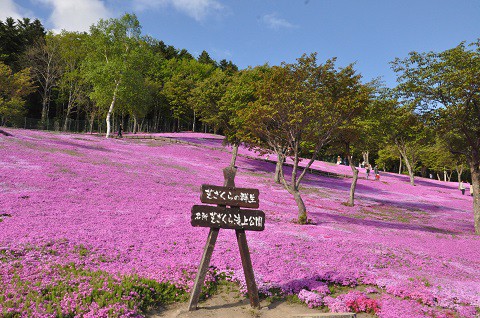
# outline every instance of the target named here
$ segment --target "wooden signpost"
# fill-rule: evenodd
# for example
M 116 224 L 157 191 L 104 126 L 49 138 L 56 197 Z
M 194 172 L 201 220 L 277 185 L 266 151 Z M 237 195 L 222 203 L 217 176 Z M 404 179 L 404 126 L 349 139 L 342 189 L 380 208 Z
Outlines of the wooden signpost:
M 248 294 L 251 306 L 255 308 L 260 307 L 257 287 L 255 281 L 253 269 L 247 242 L 245 230 L 260 231 L 264 231 L 265 219 L 264 211 L 240 209 L 241 207 L 248 208 L 259 208 L 259 189 L 236 188 L 234 182 L 236 172 L 236 168 L 227 167 L 223 170 L 225 179 L 223 187 L 211 185 L 202 185 L 201 190 L 201 203 L 217 204 L 217 206 L 201 205 L 193 205 L 191 213 L 191 222 L 192 226 L 201 227 L 209 227 L 210 231 L 206 243 L 189 302 L 189 311 L 196 310 L 198 303 L 201 289 L 203 285 L 213 251 L 220 228 L 229 229 L 235 229 L 247 286 Z

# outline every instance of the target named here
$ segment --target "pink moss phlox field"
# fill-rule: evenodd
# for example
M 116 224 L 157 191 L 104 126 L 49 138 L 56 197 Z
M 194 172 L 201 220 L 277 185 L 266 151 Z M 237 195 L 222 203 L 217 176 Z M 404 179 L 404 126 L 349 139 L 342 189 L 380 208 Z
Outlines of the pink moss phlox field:
M 57 278 L 53 267 L 71 264 L 93 271 L 104 271 L 117 277 L 134 274 L 161 282 L 170 282 L 187 291 L 191 289 L 208 231 L 204 228 L 193 228 L 190 224 L 190 210 L 199 200 L 201 183 L 223 185 L 222 169 L 230 163 L 230 154 L 220 137 L 206 134 L 172 134 L 166 137 L 187 141 L 187 144 L 147 140 L 107 139 L 89 135 L 60 134 L 12 129 L 13 137 L 0 136 L 0 284 L 0 293 L 22 302 L 22 295 L 13 295 L 15 280 L 30 281 L 49 287 Z M 313 168 L 342 177 L 308 174 L 302 184 L 301 192 L 312 224 L 302 226 L 292 223 L 298 212 L 293 197 L 279 185 L 273 182 L 274 157 L 241 147 L 239 153 L 236 186 L 260 189 L 260 208 L 267 216 L 265 232 L 248 232 L 247 236 L 259 291 L 266 294 L 280 290 L 283 294 L 296 294 L 309 305 L 323 303 L 332 311 L 365 309 L 376 312 L 379 317 L 438 317 L 452 313 L 462 317 L 475 317 L 480 304 L 480 239 L 473 235 L 472 197 L 460 193 L 456 184 L 417 177 L 415 187 L 408 184 L 408 177 L 382 172 L 380 181 L 366 180 L 364 168 L 360 170 L 355 207 L 348 207 L 343 204 L 348 199 L 351 171 L 349 167 L 315 161 Z M 211 262 L 212 268 L 207 279 L 214 282 L 222 272 L 242 284 L 244 277 L 234 231 L 221 230 Z M 366 284 L 365 294 L 352 293 L 353 299 L 328 294 L 328 285 L 352 288 Z M 80 293 L 67 297 L 63 303 L 66 309 L 78 298 L 89 294 L 79 284 Z M 92 303 L 91 313 L 98 313 L 106 309 Z M 108 308 L 120 311 L 127 308 Z

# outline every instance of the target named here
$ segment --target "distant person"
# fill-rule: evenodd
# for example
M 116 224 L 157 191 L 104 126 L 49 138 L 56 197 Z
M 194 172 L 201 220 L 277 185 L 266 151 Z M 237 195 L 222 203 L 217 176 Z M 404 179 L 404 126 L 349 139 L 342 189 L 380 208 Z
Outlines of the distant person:
M 367 164 L 366 169 L 366 177 L 367 181 L 369 179 L 370 169 L 371 168 L 370 164 Z
M 342 163 L 342 160 L 340 156 L 339 157 L 338 155 L 336 164 L 339 165 Z
M 473 183 L 471 183 L 469 189 L 470 195 L 473 196 Z
M 117 137 L 120 138 L 122 138 L 122 133 L 123 127 L 121 123 L 119 126 Z
M 380 177 L 379 172 L 377 165 L 375 165 L 374 170 L 375 176 L 375 180 L 379 180 Z
M 460 181 L 460 185 L 459 187 L 462 193 L 463 196 L 465 193 L 465 189 L 466 189 L 464 184 L 463 181 Z

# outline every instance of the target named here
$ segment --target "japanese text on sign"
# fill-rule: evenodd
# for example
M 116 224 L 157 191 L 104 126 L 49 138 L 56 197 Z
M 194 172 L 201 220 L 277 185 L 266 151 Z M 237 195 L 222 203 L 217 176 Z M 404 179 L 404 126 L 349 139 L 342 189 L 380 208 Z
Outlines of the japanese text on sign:
M 258 189 L 238 188 L 234 188 L 222 187 L 207 185 L 202 185 L 201 192 L 201 201 L 204 203 L 212 203 L 224 205 L 243 207 L 257 208 L 259 205 L 259 193 Z
M 264 227 L 265 216 L 263 212 L 258 210 L 243 210 L 220 207 L 213 207 L 209 206 L 195 205 L 192 209 L 191 222 L 193 226 L 214 227 L 222 228 L 239 229 L 262 231 Z

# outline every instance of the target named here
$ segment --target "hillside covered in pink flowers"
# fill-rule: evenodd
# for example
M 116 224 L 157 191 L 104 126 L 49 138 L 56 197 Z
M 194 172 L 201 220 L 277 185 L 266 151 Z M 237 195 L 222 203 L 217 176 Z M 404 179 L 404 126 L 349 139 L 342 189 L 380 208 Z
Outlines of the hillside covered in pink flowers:
M 187 293 L 191 288 L 208 232 L 207 228 L 195 228 L 190 225 L 190 210 L 199 200 L 201 183 L 223 185 L 222 169 L 230 163 L 229 147 L 223 147 L 221 137 L 203 134 L 163 134 L 181 143 L 147 139 L 107 139 L 91 135 L 53 133 L 10 129 L 11 137 L 0 135 L 0 315 L 51 317 L 83 312 L 85 317 L 117 316 L 142 317 L 135 293 L 116 295 L 118 302 L 102 301 L 124 277 L 137 277 L 161 283 L 170 283 Z M 313 168 L 345 177 L 329 177 L 318 174 L 308 174 L 301 190 L 312 224 L 295 225 L 297 209 L 294 199 L 282 186 L 273 182 L 274 164 L 265 157 L 242 147 L 237 163 L 236 186 L 260 189 L 260 209 L 266 213 L 265 231 L 247 233 L 257 283 L 262 294 L 294 294 L 309 306 L 336 311 L 369 312 L 380 317 L 478 317 L 480 310 L 480 238 L 474 235 L 472 197 L 460 194 L 457 184 L 418 178 L 415 187 L 408 184 L 408 177 L 382 172 L 380 181 L 366 180 L 364 170 L 360 168 L 355 207 L 345 207 L 351 180 L 349 167 L 316 161 Z M 234 230 L 221 230 L 211 263 L 210 282 L 222 277 L 243 283 L 243 273 Z M 58 302 L 44 298 L 39 303 L 30 291 L 49 294 L 65 281 L 66 287 Z M 95 286 L 89 272 L 113 277 L 101 286 Z M 66 268 L 75 268 L 76 275 L 61 275 Z M 93 300 L 92 291 L 100 297 Z

